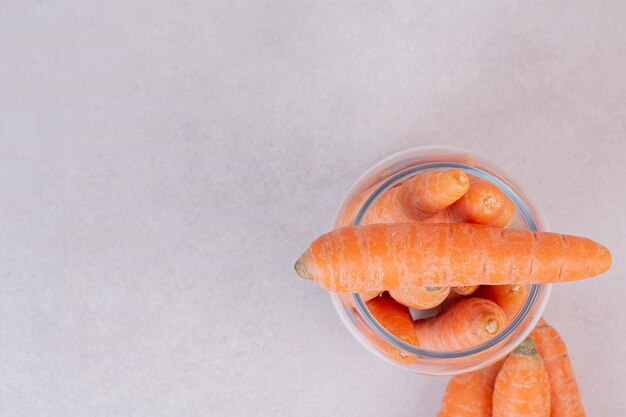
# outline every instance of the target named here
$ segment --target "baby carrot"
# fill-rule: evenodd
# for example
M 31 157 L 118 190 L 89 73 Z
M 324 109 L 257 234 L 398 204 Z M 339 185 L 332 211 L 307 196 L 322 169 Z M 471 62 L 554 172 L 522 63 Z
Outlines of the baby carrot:
M 475 371 L 453 376 L 448 383 L 444 395 L 442 402 L 442 406 L 436 417 L 491 417 L 492 413 L 492 396 L 496 377 L 502 365 L 503 361 L 501 360 L 485 368 Z
M 457 168 L 447 170 L 435 170 L 423 172 L 412 177 L 381 195 L 372 205 L 367 212 L 363 220 L 362 224 L 407 222 L 422 220 L 432 216 L 455 202 L 465 194 L 469 186 L 469 180 L 466 174 Z
M 446 209 L 426 220 L 428 223 L 474 223 L 497 227 L 503 227 L 507 225 L 513 217 L 516 209 L 510 199 L 494 184 L 483 179 L 473 178 L 468 191 L 457 201 Z
M 385 329 L 398 338 L 412 345 L 419 346 L 419 340 L 413 329 L 413 321 L 410 312 L 408 308 L 398 303 L 389 296 L 384 295 L 372 299 L 366 302 L 366 305 L 372 315 Z M 399 362 L 407 363 L 413 360 L 412 357 L 398 349 L 380 340 L 376 340 L 377 345 L 390 357 Z
M 606 248 L 589 239 L 552 233 L 504 229 L 468 224 L 437 224 L 397 223 L 346 227 L 332 231 L 316 239 L 295 264 L 295 269 L 300 277 L 315 281 L 328 290 L 342 292 L 359 292 L 421 286 L 446 287 L 450 286 L 518 284 L 558 282 L 576 280 L 597 275 L 607 270 L 611 263 L 611 254 Z
M 533 331 L 530 336 L 534 340 L 537 349 L 544 362 L 551 384 L 551 417 L 584 417 L 585 413 L 573 369 L 567 351 L 565 343 L 555 329 L 542 320 Z
M 495 336 L 505 325 L 505 315 L 497 305 L 491 301 L 479 298 L 468 298 L 453 304 L 449 309 L 434 317 L 415 321 L 414 328 L 422 347 L 433 350 L 445 351 L 460 350 L 476 346 Z
M 476 291 L 480 286 L 481 285 L 472 285 L 468 286 L 461 286 L 453 287 L 452 289 L 456 294 L 464 296 L 470 295 Z
M 445 300 L 451 289 L 444 287 L 409 287 L 407 288 L 399 288 L 389 290 L 389 294 L 397 301 L 405 306 L 417 309 L 430 309 L 440 304 Z
M 505 361 L 496 379 L 493 395 L 493 417 L 550 417 L 550 382 L 543 362 L 536 349 L 532 339 L 526 338 Z
M 526 286 L 513 284 L 514 285 L 482 286 L 478 295 L 482 297 L 493 301 L 500 306 L 507 317 L 507 322 L 512 321 L 523 305 L 526 300 L 528 290 Z

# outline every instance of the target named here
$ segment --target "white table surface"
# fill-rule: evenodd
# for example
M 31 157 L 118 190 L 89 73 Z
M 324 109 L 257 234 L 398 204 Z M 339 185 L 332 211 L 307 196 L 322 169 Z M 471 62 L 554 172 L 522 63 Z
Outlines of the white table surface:
M 445 144 L 471 148 L 503 165 L 535 194 L 554 230 L 590 236 L 613 250 L 616 268 L 604 278 L 555 287 L 546 316 L 566 338 L 589 416 L 626 415 L 626 285 L 622 260 L 626 255 L 626 3 L 621 1 L 551 2 L 551 6 L 516 2 L 341 1 L 148 1 L 118 2 L 2 0 L 0 7 L 0 416 L 435 416 L 446 379 L 412 375 L 381 362 L 362 349 L 341 325 L 325 292 L 296 278 L 291 265 L 310 240 L 324 231 L 342 195 L 362 171 L 386 155 L 416 145 Z

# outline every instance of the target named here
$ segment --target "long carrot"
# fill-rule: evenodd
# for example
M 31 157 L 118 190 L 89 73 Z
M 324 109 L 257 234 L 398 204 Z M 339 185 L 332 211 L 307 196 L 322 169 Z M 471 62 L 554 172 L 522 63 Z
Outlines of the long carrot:
M 551 417 L 584 417 L 585 413 L 580 394 L 573 370 L 567 351 L 565 343 L 555 329 L 542 320 L 531 333 L 530 336 L 535 342 L 537 350 L 542 358 L 549 376 L 551 384 Z
M 426 220 L 426 222 L 433 223 L 461 223 L 459 222 L 482 224 L 497 227 L 504 227 L 510 222 L 515 213 L 515 207 L 509 198 L 494 184 L 488 181 L 476 178 L 472 178 L 469 190 L 457 201 L 444 210 Z
M 452 204 L 465 194 L 469 186 L 469 179 L 465 173 L 457 168 L 447 170 L 436 170 L 428 171 L 415 175 L 399 185 L 387 191 L 376 200 L 368 210 L 361 224 L 408 222 L 422 220 L 432 216 Z
M 409 288 L 399 288 L 389 290 L 389 294 L 397 301 L 405 306 L 417 309 L 430 309 L 440 304 L 445 300 L 451 290 L 446 287 L 411 287 Z
M 492 413 L 492 397 L 495 380 L 504 360 L 501 360 L 491 365 L 476 371 L 453 376 L 448 383 L 442 401 L 442 406 L 436 417 L 491 417 Z
M 550 417 L 550 382 L 543 362 L 536 349 L 532 339 L 526 338 L 505 361 L 496 379 L 493 395 L 493 417 Z
M 316 281 L 323 287 L 332 291 L 345 292 L 358 292 L 420 286 L 446 287 L 485 284 L 490 285 L 540 283 L 569 281 L 594 276 L 606 271 L 611 265 L 611 255 L 607 249 L 589 239 L 552 233 L 504 229 L 468 224 L 432 224 L 401 223 L 397 224 L 379 224 L 341 228 L 317 238 L 294 265 L 299 277 Z
M 497 305 L 491 301 L 479 298 L 468 298 L 453 304 L 449 309 L 434 317 L 415 321 L 414 328 L 422 347 L 433 350 L 444 351 L 462 350 L 476 346 L 488 340 L 497 334 L 505 325 L 506 317 Z
M 520 310 L 526 300 L 528 290 L 526 286 L 513 284 L 514 285 L 483 286 L 477 295 L 493 301 L 500 306 L 507 317 L 508 322 L 512 321 Z
M 398 338 L 412 345 L 419 346 L 419 340 L 413 329 L 413 321 L 408 308 L 398 303 L 389 296 L 385 295 L 371 299 L 365 303 L 373 316 L 385 329 Z M 381 350 L 393 359 L 399 362 L 406 363 L 415 359 L 397 348 L 377 339 L 375 341 Z

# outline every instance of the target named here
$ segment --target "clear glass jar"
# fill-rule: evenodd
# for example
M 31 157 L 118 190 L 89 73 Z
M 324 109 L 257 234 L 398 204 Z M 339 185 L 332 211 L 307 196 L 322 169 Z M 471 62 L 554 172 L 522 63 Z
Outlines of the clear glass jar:
M 415 347 L 397 338 L 378 323 L 368 310 L 360 294 L 331 293 L 332 300 L 343 322 L 356 339 L 365 347 L 377 356 L 390 363 L 413 372 L 431 375 L 453 375 L 482 368 L 502 358 L 513 350 L 528 335 L 540 318 L 547 303 L 551 289 L 551 285 L 529 285 L 526 301 L 516 316 L 507 327 L 490 340 L 473 348 L 457 351 L 434 351 Z M 469 174 L 489 181 L 498 186 L 516 205 L 515 217 L 508 227 L 536 231 L 547 230 L 548 226 L 543 213 L 537 207 L 528 193 L 498 166 L 484 157 L 462 149 L 447 147 L 420 147 L 403 151 L 387 158 L 376 164 L 357 180 L 340 205 L 331 225 L 331 229 L 351 224 L 358 225 L 369 207 L 381 194 L 398 183 L 420 172 L 436 169 L 458 168 Z

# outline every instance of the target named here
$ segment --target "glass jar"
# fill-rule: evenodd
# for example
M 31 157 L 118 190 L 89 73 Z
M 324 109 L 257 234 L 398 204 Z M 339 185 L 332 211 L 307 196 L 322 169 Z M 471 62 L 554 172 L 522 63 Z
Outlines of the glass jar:
M 526 338 L 540 318 L 547 303 L 551 289 L 551 285 L 529 285 L 527 298 L 517 315 L 503 330 L 487 342 L 469 349 L 454 351 L 434 351 L 416 347 L 397 338 L 378 323 L 367 308 L 363 299 L 359 294 L 331 293 L 332 300 L 342 321 L 357 340 L 370 351 L 384 360 L 409 371 L 431 375 L 452 375 L 471 371 L 487 366 L 504 357 Z M 412 176 L 428 170 L 458 168 L 472 175 L 492 182 L 515 204 L 516 213 L 508 227 L 534 231 L 545 231 L 548 227 L 543 213 L 537 207 L 528 193 L 498 166 L 486 158 L 462 149 L 447 147 L 420 147 L 403 151 L 387 158 L 376 164 L 357 180 L 340 205 L 331 225 L 331 229 L 352 224 L 357 226 L 373 202 L 388 189 Z

